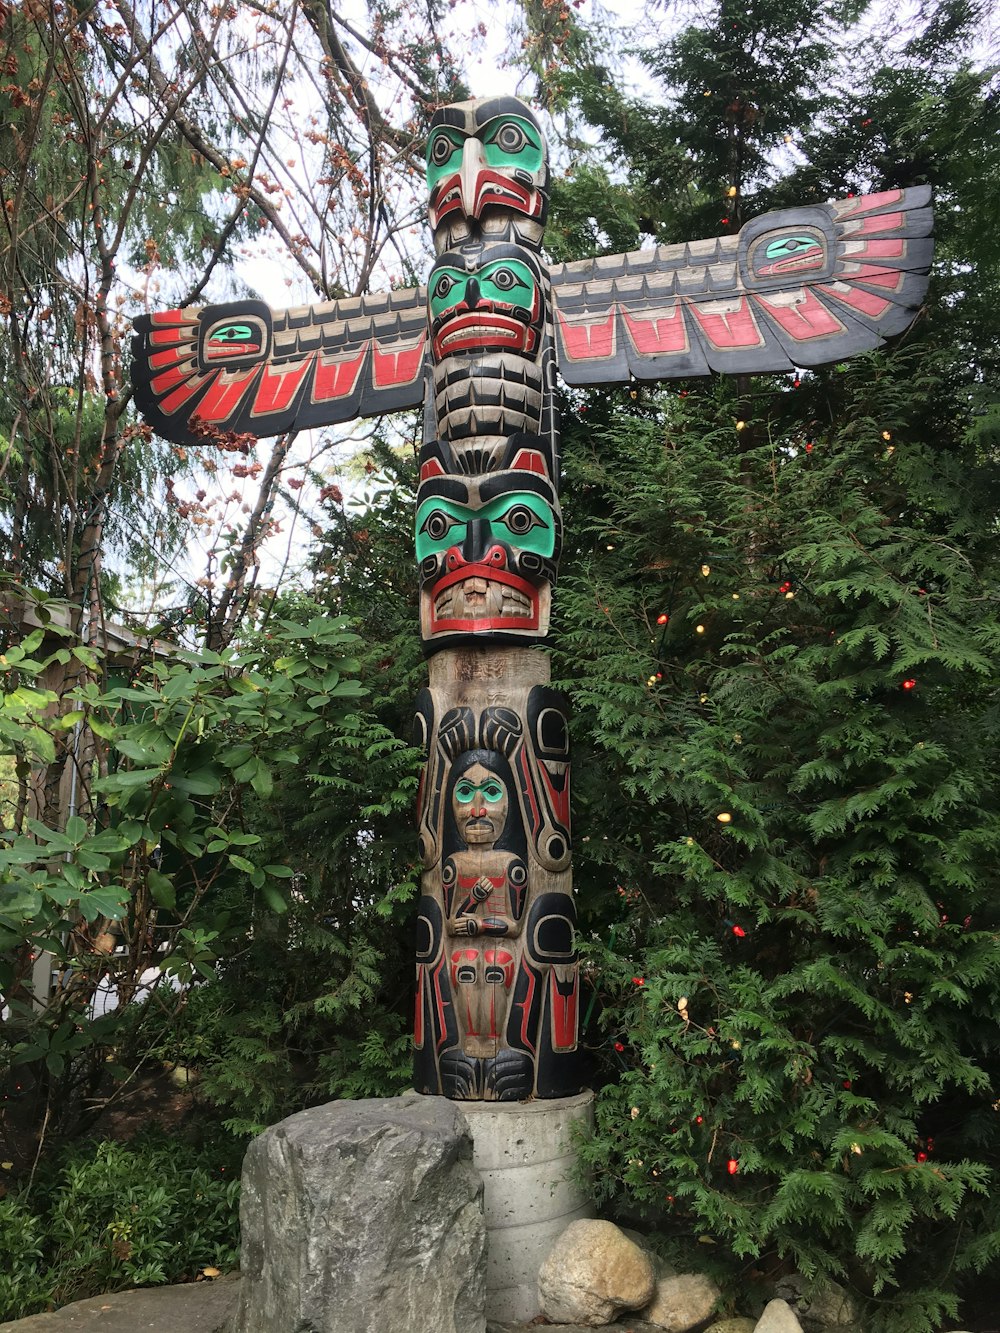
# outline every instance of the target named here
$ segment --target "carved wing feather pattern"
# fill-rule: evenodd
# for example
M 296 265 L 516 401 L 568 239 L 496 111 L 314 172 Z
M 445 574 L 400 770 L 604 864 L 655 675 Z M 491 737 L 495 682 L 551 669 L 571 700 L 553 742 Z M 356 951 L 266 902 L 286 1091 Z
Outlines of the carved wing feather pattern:
M 924 297 L 933 245 L 929 187 L 915 187 L 814 206 L 771 212 L 747 223 L 735 236 L 565 264 L 551 269 L 557 361 L 562 378 L 570 385 L 591 385 L 725 373 L 756 373 L 827 364 L 876 346 L 908 326 Z
M 424 397 L 424 368 L 427 333 L 425 288 L 416 288 L 277 311 L 251 300 L 144 315 L 135 321 L 132 375 L 137 407 L 157 433 L 179 444 L 205 443 L 205 430 L 248 432 L 260 437 L 331 424 L 421 405 Z
M 917 187 L 762 215 L 731 236 L 563 264 L 551 270 L 555 353 L 561 376 L 571 387 L 727 373 L 771 372 L 827 364 L 873 348 L 908 326 L 925 295 L 933 245 L 929 187 Z M 266 436 L 419 406 L 425 398 L 425 367 L 430 363 L 425 287 L 276 311 L 256 300 L 163 312 L 136 319 L 132 375 L 137 406 L 157 433 L 180 444 L 202 443 L 211 429 Z

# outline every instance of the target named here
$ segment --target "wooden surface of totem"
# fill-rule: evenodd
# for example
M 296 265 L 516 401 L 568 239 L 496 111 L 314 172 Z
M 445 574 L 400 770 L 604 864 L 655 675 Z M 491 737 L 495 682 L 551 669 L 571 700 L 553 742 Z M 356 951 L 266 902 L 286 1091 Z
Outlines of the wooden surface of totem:
M 416 972 L 415 1087 L 459 1099 L 517 1100 L 568 1095 L 582 1086 L 577 1051 L 578 983 L 571 876 L 568 733 L 564 700 L 550 688 L 548 656 L 537 647 L 547 632 L 561 542 L 558 441 L 553 405 L 554 353 L 550 278 L 538 251 L 548 204 L 548 168 L 544 138 L 531 112 L 511 98 L 446 107 L 432 119 L 427 148 L 429 211 L 437 256 L 427 282 L 430 425 L 422 452 L 415 524 L 422 642 L 430 657 L 430 684 L 418 700 L 416 731 L 428 757 L 418 801 L 422 879 Z
M 763 215 L 734 236 L 548 267 L 540 253 L 549 203 L 549 167 L 542 129 L 528 108 L 512 97 L 445 106 L 431 120 L 427 145 L 428 212 L 436 256 L 425 287 L 277 311 L 253 300 L 143 316 L 132 343 L 136 402 L 153 429 L 179 444 L 206 443 L 226 432 L 270 435 L 425 405 L 415 528 L 422 644 L 429 658 L 429 684 L 417 701 L 416 730 L 427 756 L 418 802 L 422 878 L 416 958 L 415 1087 L 459 1099 L 516 1100 L 579 1092 L 578 984 L 571 875 L 569 745 L 565 703 L 550 687 L 548 657 L 539 646 L 547 634 L 561 542 L 558 429 L 552 394 L 556 369 L 571 386 L 818 366 L 876 346 L 908 325 L 925 292 L 932 245 L 928 189 L 901 190 Z

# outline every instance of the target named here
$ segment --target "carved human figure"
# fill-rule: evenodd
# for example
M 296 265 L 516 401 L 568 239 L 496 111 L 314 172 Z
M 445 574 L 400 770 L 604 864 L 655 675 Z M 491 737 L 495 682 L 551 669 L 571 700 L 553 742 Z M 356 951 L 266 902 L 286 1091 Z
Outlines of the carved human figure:
M 451 769 L 441 877 L 452 987 L 462 1051 L 469 1056 L 495 1058 L 502 1037 L 515 967 L 515 955 L 508 941 L 520 933 L 527 889 L 528 871 L 524 853 L 524 838 L 512 789 L 512 774 L 503 754 L 479 750 L 460 756 Z
M 578 985 L 570 863 L 568 736 L 563 699 L 547 685 L 548 665 L 545 656 L 524 648 L 493 647 L 485 652 L 476 648 L 436 652 L 430 663 L 431 684 L 418 701 L 416 738 L 429 755 L 418 801 L 424 891 L 419 910 L 416 1087 L 454 1097 L 504 1100 L 565 1095 L 579 1090 L 582 1075 L 576 1058 Z
M 520 825 L 515 810 L 511 811 L 510 768 L 503 756 L 495 752 L 475 751 L 461 757 L 452 767 L 450 778 L 451 800 L 442 873 L 447 929 L 454 936 L 510 936 L 519 933 L 524 908 L 527 880 L 523 832 L 518 826 L 519 837 L 512 836 L 508 827 Z

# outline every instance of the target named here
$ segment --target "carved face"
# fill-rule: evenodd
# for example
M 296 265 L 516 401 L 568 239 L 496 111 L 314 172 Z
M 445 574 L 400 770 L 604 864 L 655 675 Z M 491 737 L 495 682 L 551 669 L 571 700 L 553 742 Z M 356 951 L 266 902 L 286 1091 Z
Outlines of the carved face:
M 549 171 L 546 144 L 540 128 L 531 111 L 517 99 L 504 97 L 459 103 L 438 110 L 431 121 L 426 152 L 430 223 L 438 251 L 476 239 L 507 239 L 539 249 L 548 207 Z
M 465 255 L 448 251 L 435 262 L 428 279 L 428 311 L 435 360 L 457 354 L 489 351 L 514 352 L 533 359 L 540 345 L 545 318 L 542 275 L 532 255 L 511 245 L 491 245 Z
M 452 809 L 457 829 L 468 846 L 492 846 L 502 834 L 506 824 L 509 806 L 508 794 L 501 778 L 489 768 L 477 763 L 468 769 L 455 784 L 452 795 Z
M 476 478 L 437 476 L 422 484 L 417 495 L 416 550 L 420 568 L 421 635 L 426 645 L 482 634 L 537 638 L 546 634 L 561 539 L 561 521 L 554 489 L 546 478 L 535 474 L 510 470 Z

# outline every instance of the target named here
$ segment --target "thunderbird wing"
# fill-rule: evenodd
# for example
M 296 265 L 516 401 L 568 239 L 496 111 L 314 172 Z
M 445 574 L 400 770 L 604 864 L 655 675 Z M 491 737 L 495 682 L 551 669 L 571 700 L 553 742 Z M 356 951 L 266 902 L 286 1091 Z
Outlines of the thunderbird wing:
M 259 301 L 245 301 L 155 313 L 137 318 L 132 343 L 132 381 L 138 409 L 157 433 L 179 444 L 200 444 L 230 432 L 269 436 L 418 406 L 423 400 L 427 333 L 425 289 L 419 288 L 276 311 Z
M 769 213 L 747 223 L 737 235 L 560 265 L 551 271 L 557 361 L 562 378 L 572 386 L 707 375 L 782 371 L 831 363 L 875 347 L 910 324 L 925 295 L 933 247 L 930 189 L 924 186 Z

